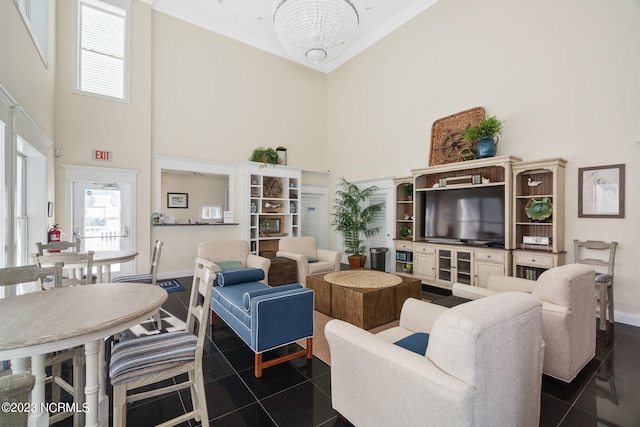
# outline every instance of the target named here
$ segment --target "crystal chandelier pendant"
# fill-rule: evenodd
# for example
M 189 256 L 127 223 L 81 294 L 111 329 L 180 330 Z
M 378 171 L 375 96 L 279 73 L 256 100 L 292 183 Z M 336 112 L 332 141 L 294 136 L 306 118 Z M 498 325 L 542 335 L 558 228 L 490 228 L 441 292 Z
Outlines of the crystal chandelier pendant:
M 352 0 L 276 0 L 273 9 L 273 20 L 275 29 L 279 39 L 285 50 L 296 59 L 305 59 L 316 64 L 328 60 L 334 59 L 341 55 L 348 46 L 348 41 L 359 24 L 359 17 L 358 12 Z

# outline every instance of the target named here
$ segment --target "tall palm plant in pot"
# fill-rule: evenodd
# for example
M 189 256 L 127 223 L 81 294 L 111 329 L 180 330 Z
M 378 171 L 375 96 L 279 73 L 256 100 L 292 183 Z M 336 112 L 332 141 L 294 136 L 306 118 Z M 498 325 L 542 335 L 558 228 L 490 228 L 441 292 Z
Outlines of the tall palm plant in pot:
M 382 210 L 384 203 L 367 204 L 369 197 L 378 190 L 378 186 L 372 186 L 362 189 L 346 180 L 341 178 L 334 202 L 332 224 L 338 232 L 342 234 L 344 240 L 345 252 L 348 256 L 351 268 L 364 267 L 366 260 L 366 248 L 364 244 L 364 239 L 368 238 L 379 232 L 379 227 L 373 227 L 374 216 Z

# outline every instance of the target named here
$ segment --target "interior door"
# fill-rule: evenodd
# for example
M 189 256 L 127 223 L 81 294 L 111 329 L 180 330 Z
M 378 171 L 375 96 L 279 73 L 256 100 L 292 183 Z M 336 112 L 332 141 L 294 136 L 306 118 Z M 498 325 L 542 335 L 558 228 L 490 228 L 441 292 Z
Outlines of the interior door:
M 82 243 L 81 251 L 101 251 L 134 250 L 131 226 L 133 222 L 132 195 L 131 184 L 126 183 L 122 184 L 73 181 L 73 222 L 72 227 L 74 236 L 80 238 Z M 117 276 L 132 274 L 130 267 L 131 263 L 111 265 L 111 274 Z

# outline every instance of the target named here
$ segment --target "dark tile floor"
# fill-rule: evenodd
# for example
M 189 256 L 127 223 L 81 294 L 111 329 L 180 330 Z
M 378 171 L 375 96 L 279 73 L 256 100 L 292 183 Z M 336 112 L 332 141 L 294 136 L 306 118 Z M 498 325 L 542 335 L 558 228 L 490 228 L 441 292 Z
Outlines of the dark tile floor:
M 345 427 L 351 425 L 338 418 L 331 405 L 330 367 L 316 358 L 308 362 L 302 358 L 266 369 L 260 379 L 253 377 L 253 353 L 223 322 L 219 321 L 208 334 L 203 363 L 206 393 L 211 426 L 293 426 L 326 426 Z M 617 324 L 605 333 L 598 332 L 596 356 L 571 384 L 567 384 L 544 376 L 541 400 L 541 426 L 577 427 L 592 426 L 640 426 L 640 370 L 637 363 L 640 352 L 640 328 Z M 128 407 L 128 426 L 150 426 L 164 421 L 189 409 L 191 404 L 188 391 L 137 403 Z M 188 291 L 170 293 L 163 308 L 177 317 L 186 318 Z M 178 279 L 189 290 L 190 278 Z M 182 426 L 197 426 L 193 422 Z M 437 293 L 428 295 L 437 299 Z

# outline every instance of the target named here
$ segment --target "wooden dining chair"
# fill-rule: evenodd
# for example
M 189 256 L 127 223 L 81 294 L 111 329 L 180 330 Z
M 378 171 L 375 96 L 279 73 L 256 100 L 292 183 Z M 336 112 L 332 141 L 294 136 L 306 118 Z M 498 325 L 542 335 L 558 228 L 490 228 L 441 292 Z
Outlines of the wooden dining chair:
M 63 263 L 64 269 L 61 285 L 62 287 L 67 286 L 86 285 L 94 283 L 93 268 L 93 263 L 94 251 L 77 253 L 75 252 L 69 252 L 51 253 L 47 255 L 40 255 L 34 254 L 33 258 L 36 265 L 43 267 L 51 266 L 57 263 Z M 47 289 L 49 286 L 45 284 L 44 289 Z
M 38 255 L 45 255 L 53 253 L 64 252 L 80 252 L 81 241 L 79 239 L 72 241 L 58 241 L 46 243 L 36 242 L 37 252 Z
M 595 279 L 596 285 L 596 298 L 599 304 L 600 310 L 600 315 L 599 329 L 603 331 L 607 330 L 607 322 L 614 323 L 614 292 L 613 288 L 614 280 L 614 268 L 616 251 L 618 242 L 590 241 L 592 240 L 582 241 L 574 239 L 574 259 L 576 263 L 586 264 L 592 266 L 596 271 Z
M 199 420 L 203 426 L 209 425 L 202 367 L 202 357 L 208 322 L 209 304 L 215 275 L 212 262 L 198 257 L 195 267 L 187 317 L 184 331 L 168 332 L 126 340 L 114 345 L 112 352 L 109 371 L 113 392 L 113 427 L 126 427 L 126 404 L 133 402 L 188 388 L 191 392 L 192 410 L 162 425 L 175 425 L 191 419 Z M 144 387 L 166 380 L 174 377 L 175 384 L 163 387 Z M 141 386 L 148 391 L 140 391 Z
M 142 274 L 122 276 L 112 279 L 112 282 L 117 283 L 125 282 L 142 283 L 148 283 L 154 286 L 157 286 L 157 277 L 159 269 L 161 253 L 164 243 L 160 240 L 156 240 L 153 247 L 152 257 L 151 258 L 150 273 L 146 274 Z M 157 326 L 158 331 L 162 329 L 162 322 L 160 308 L 153 316 L 153 319 Z
M 80 407 L 84 401 L 84 351 L 82 347 L 77 347 L 65 351 L 47 354 L 45 358 L 45 367 L 51 367 L 51 375 L 46 377 L 45 382 L 52 384 L 51 397 L 51 402 L 61 402 L 62 395 L 61 390 L 65 390 L 73 398 L 73 402 Z M 36 282 L 42 283 L 49 278 L 53 278 L 52 287 L 58 288 L 62 286 L 62 280 L 64 263 L 58 260 L 51 259 L 50 265 L 44 266 L 32 265 L 4 268 L 0 269 L 0 286 L 8 286 Z M 79 411 L 71 412 L 62 411 L 52 415 L 49 419 L 52 424 L 72 416 L 74 417 L 74 425 L 80 425 L 82 413 Z M 67 381 L 62 374 L 62 364 L 67 361 L 72 361 L 72 382 Z M 44 289 L 40 284 L 39 289 Z

